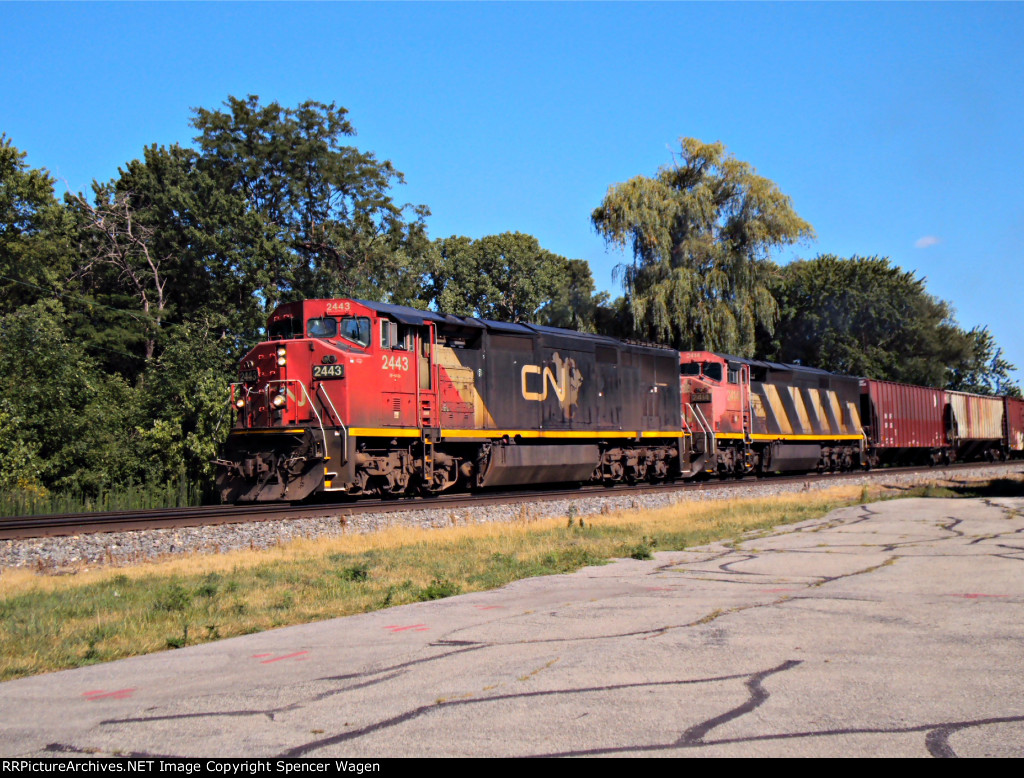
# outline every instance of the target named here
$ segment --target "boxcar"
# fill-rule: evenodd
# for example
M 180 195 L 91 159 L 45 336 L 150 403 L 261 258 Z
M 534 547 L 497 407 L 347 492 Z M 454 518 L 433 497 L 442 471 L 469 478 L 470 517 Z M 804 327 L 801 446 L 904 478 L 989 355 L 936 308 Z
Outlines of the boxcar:
M 1024 456 L 1024 400 L 1010 397 L 1004 397 L 1004 416 L 1006 449 L 1005 454 L 1009 456 L 1018 457 Z
M 948 438 L 956 459 L 961 460 L 986 457 L 992 460 L 1001 454 L 1004 429 L 1004 398 L 947 391 L 948 413 L 946 417 Z

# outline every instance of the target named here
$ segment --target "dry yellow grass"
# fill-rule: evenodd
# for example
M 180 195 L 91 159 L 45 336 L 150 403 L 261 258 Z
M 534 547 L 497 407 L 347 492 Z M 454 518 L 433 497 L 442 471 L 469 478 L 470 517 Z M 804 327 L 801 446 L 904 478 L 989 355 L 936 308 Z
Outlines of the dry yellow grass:
M 468 541 L 482 542 L 492 553 L 513 553 L 526 535 L 566 528 L 567 517 L 559 517 L 427 529 L 398 527 L 372 533 L 316 539 L 299 539 L 265 550 L 238 550 L 215 554 L 190 554 L 124 567 L 88 566 L 54 575 L 26 568 L 10 568 L 0 571 L 0 599 L 30 590 L 53 591 L 68 590 L 121 577 L 132 579 L 188 577 L 230 573 L 272 563 L 285 563 L 336 554 L 357 555 L 372 551 L 378 552 L 419 545 L 427 549 L 445 550 L 455 544 Z M 841 487 L 807 494 L 791 494 L 754 499 L 705 502 L 684 502 L 658 509 L 621 511 L 583 516 L 584 525 L 595 528 L 615 526 L 647 534 L 667 530 L 674 532 L 713 529 L 724 521 L 755 524 L 787 507 L 814 504 L 842 503 L 863 496 L 861 487 Z

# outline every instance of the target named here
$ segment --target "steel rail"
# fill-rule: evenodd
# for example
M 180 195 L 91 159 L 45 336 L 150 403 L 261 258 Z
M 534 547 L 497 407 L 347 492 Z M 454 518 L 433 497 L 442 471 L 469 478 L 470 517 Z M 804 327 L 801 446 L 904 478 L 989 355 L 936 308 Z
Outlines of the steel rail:
M 609 486 L 597 485 L 553 487 L 541 491 L 525 489 L 497 492 L 458 493 L 432 496 L 350 500 L 345 502 L 293 505 L 273 504 L 204 506 L 200 507 L 46 515 L 0 518 L 0 540 L 10 540 L 127 531 L 192 527 L 223 524 L 319 517 L 343 517 L 366 513 L 383 513 L 438 509 L 468 508 L 544 501 L 615 497 L 690 490 L 705 490 L 825 480 L 839 481 L 863 477 L 876 478 L 917 473 L 1004 466 L 1013 462 L 983 463 L 976 462 L 947 465 L 940 468 L 925 466 L 852 471 L 841 473 L 810 473 L 759 477 L 729 478 Z

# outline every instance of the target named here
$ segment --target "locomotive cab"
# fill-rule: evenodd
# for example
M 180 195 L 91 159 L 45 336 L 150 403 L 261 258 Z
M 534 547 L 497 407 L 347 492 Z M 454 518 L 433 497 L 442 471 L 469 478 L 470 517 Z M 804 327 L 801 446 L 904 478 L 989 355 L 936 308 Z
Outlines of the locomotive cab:
M 681 394 L 684 423 L 693 433 L 694 460 L 702 459 L 705 472 L 742 474 L 753 468 L 753 455 L 749 448 L 751 428 L 750 395 L 750 370 L 748 365 L 742 364 L 726 356 L 704 351 L 680 353 Z M 726 439 L 738 441 L 738 445 L 723 443 Z
M 428 421 L 433 402 L 420 394 L 431 389 L 432 324 L 411 322 L 388 313 L 387 306 L 350 300 L 312 300 L 281 305 L 267 320 L 267 340 L 257 345 L 241 362 L 239 380 L 231 385 L 231 401 L 236 411 L 236 421 L 219 464 L 218 483 L 224 501 L 302 500 L 316 491 L 350 491 L 358 481 L 354 462 L 362 456 L 354 448 L 356 440 L 415 435 L 418 439 L 420 421 Z M 376 469 L 387 483 L 389 470 L 386 462 Z

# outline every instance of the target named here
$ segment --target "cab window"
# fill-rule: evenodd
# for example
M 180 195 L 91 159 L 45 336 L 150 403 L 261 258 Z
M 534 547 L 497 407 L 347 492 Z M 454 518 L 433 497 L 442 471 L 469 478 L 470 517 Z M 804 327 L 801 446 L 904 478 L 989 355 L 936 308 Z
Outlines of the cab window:
M 301 319 L 296 319 L 289 316 L 275 320 L 270 323 L 268 334 L 270 340 L 276 340 L 293 338 L 302 336 L 302 330 Z
M 701 367 L 700 363 L 687 363 L 681 365 L 681 375 L 688 376 L 699 376 L 701 371 Z
M 718 363 L 706 362 L 703 365 L 703 373 L 706 377 L 716 381 L 721 381 L 723 376 L 722 364 Z
M 314 338 L 327 338 L 336 337 L 338 329 L 337 324 L 337 320 L 331 317 L 325 317 L 323 318 L 312 318 L 307 321 L 307 337 Z
M 370 340 L 371 327 L 369 318 L 365 317 L 357 317 L 347 316 L 342 318 L 340 328 L 340 335 L 344 338 L 357 344 L 363 347 L 369 346 Z
M 412 350 L 413 346 L 413 335 L 412 328 L 403 324 L 402 325 L 386 320 L 381 320 L 381 334 L 380 345 L 382 349 L 401 350 Z

